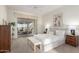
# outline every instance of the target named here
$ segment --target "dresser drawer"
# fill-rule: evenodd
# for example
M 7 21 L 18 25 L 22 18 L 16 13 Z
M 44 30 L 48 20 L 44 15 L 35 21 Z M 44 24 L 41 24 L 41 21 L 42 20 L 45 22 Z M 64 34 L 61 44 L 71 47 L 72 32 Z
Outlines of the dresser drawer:
M 76 42 L 76 38 L 74 39 L 73 37 L 72 39 L 68 39 L 69 41 L 73 41 Z
M 78 36 L 73 36 L 67 35 L 66 38 L 66 44 L 69 44 L 73 46 L 77 46 L 78 44 L 77 40 L 78 42 L 77 37 Z
M 76 37 L 74 36 L 67 36 L 68 39 L 76 39 Z
M 71 40 L 70 45 L 77 46 L 76 43 L 77 42 L 72 42 Z

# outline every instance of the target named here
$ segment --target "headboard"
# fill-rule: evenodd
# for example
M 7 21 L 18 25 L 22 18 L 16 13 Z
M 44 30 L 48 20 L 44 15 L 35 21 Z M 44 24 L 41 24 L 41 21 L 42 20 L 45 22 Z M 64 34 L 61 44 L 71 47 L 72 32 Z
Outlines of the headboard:
M 66 33 L 67 28 L 65 27 L 51 27 L 49 30 L 49 32 L 53 32 L 54 34 L 55 36 L 56 34 L 56 32 L 61 31 L 65 31 Z

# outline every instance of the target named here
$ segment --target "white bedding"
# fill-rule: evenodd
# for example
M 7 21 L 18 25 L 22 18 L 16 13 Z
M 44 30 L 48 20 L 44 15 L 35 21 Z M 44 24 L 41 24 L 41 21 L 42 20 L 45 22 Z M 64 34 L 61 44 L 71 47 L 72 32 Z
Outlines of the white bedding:
M 60 32 L 62 31 L 58 32 L 58 30 L 56 35 L 52 34 L 38 34 L 33 36 L 33 38 L 36 40 L 40 40 L 38 41 L 42 43 L 42 51 L 48 51 L 53 48 L 57 47 L 64 43 L 65 43 L 65 37 L 64 32 Z M 29 40 L 30 42 L 30 37 Z
M 64 36 L 60 35 L 56 35 L 46 34 L 37 34 L 39 35 L 35 35 L 34 37 L 42 42 L 43 45 L 45 45 L 58 41 L 64 40 Z
M 64 43 L 65 43 L 65 36 L 63 35 L 58 35 L 46 34 L 37 34 L 39 35 L 34 35 L 34 37 L 35 39 L 40 41 L 41 43 L 42 41 L 43 51 L 48 51 L 53 48 L 57 47 Z

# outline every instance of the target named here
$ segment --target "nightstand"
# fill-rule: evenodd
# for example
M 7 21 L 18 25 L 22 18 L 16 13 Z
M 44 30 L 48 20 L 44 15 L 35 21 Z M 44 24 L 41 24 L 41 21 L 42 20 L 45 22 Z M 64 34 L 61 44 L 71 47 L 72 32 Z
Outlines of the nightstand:
M 66 42 L 65 40 L 66 44 L 68 44 L 76 47 L 77 45 L 78 47 L 78 36 L 76 35 L 66 35 Z

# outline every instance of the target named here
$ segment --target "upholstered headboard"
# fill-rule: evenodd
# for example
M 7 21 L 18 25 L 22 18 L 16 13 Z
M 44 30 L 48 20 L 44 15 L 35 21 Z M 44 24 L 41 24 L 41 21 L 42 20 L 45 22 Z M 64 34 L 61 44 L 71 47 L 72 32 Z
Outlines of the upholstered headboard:
M 53 27 L 49 29 L 50 34 L 52 31 L 55 36 L 58 32 L 65 32 L 66 33 L 67 28 L 65 27 Z

